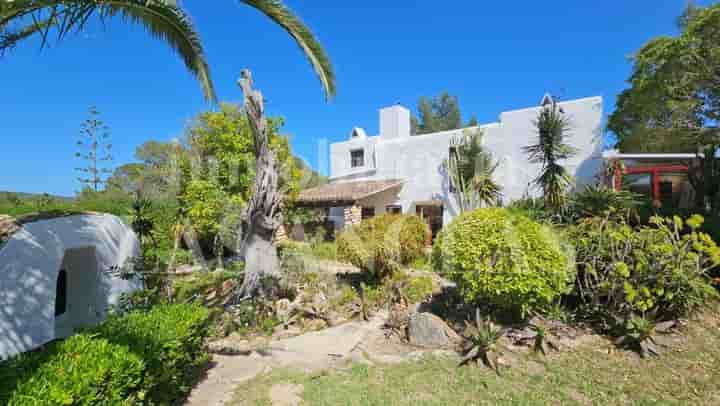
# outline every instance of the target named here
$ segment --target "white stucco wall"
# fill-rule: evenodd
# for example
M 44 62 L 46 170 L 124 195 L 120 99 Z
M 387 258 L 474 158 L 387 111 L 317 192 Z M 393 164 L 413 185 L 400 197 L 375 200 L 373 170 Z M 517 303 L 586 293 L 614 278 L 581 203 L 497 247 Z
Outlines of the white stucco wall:
M 378 136 L 363 138 L 357 137 L 344 142 L 330 144 L 331 182 L 374 179 L 402 179 L 406 181 L 400 193 L 389 200 L 374 201 L 376 213 L 383 213 L 386 205 L 397 204 L 403 206 L 403 213 L 415 213 L 414 201 L 441 200 L 444 204 L 444 222 L 448 223 L 458 212 L 453 196 L 449 192 L 449 180 L 441 165 L 447 157 L 451 139 L 465 131 L 474 131 L 476 127 L 466 129 L 414 136 L 386 135 L 382 133 Z M 503 188 L 503 199 L 505 203 L 522 198 L 526 195 L 539 196 L 540 191 L 531 185 L 539 173 L 539 165 L 529 163 L 523 147 L 537 143 L 537 133 L 534 123 L 542 107 L 539 106 L 500 113 L 499 122 L 482 125 L 484 145 L 500 163 L 496 173 L 496 180 Z M 603 101 L 601 97 L 591 97 L 558 103 L 571 122 L 568 142 L 578 150 L 575 156 L 563 164 L 575 179 L 578 186 L 593 182 L 602 167 L 602 125 Z M 365 166 L 361 168 L 350 168 L 350 151 L 360 148 L 365 149 Z M 381 118 L 388 121 L 387 114 L 397 110 L 398 106 L 381 110 Z
M 96 263 L 99 271 L 98 287 L 88 300 L 91 304 L 97 322 L 103 319 L 109 306 L 115 304 L 122 293 L 138 289 L 141 285 L 136 281 L 126 281 L 110 275 L 108 271 L 113 267 L 126 265 L 128 260 L 138 255 L 140 251 L 139 243 L 131 228 L 115 216 L 100 214 L 95 215 L 83 214 L 25 224 L 22 229 L 15 233 L 7 243 L 0 248 L 0 359 L 33 349 L 56 338 L 55 331 L 55 301 L 57 277 L 67 250 L 94 247 Z

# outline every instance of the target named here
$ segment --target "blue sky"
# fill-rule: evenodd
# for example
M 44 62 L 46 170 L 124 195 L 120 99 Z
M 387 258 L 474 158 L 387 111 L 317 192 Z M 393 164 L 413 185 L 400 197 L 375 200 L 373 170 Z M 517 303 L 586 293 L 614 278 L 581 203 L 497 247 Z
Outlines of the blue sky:
M 495 121 L 500 111 L 536 105 L 547 90 L 567 99 L 598 95 L 605 97 L 605 114 L 610 113 L 630 71 L 629 55 L 654 36 L 676 34 L 675 19 L 686 3 L 682 0 L 608 0 L 594 3 L 574 0 L 503 2 L 464 0 L 377 1 L 345 2 L 286 0 L 315 32 L 327 50 L 337 71 L 338 97 L 331 103 L 326 103 L 315 75 L 292 40 L 260 14 L 233 1 L 183 1 L 201 32 L 220 100 L 234 102 L 242 100 L 236 80 L 242 68 L 249 67 L 255 73 L 256 85 L 266 94 L 269 114 L 285 116 L 294 151 L 316 168 L 320 165 L 318 140 L 337 141 L 345 139 L 354 125 L 365 127 L 371 135 L 377 132 L 379 108 L 399 102 L 414 109 L 418 98 L 446 90 L 459 97 L 465 120 L 475 113 L 481 122 Z M 79 164 L 73 157 L 77 133 L 90 105 L 96 105 L 111 130 L 117 165 L 132 161 L 134 149 L 148 139 L 169 140 L 179 136 L 191 117 L 212 107 L 204 103 L 199 86 L 165 45 L 147 35 L 142 28 L 117 23 L 92 26 L 87 32 L 41 51 L 37 43 L 27 42 L 0 61 L 0 190 L 72 195 L 79 188 L 73 168 Z

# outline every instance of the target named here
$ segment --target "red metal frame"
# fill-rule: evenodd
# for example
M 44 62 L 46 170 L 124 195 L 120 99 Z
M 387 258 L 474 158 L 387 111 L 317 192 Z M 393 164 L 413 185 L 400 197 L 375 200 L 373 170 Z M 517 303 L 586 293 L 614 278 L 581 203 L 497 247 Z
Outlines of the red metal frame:
M 682 173 L 687 173 L 689 170 L 688 166 L 684 165 L 655 165 L 643 167 L 628 167 L 623 169 L 619 161 L 616 162 L 613 182 L 615 190 L 620 190 L 622 183 L 622 176 L 626 174 L 640 174 L 647 173 L 651 175 L 652 187 L 652 197 L 655 202 L 660 202 L 660 174 L 665 172 Z

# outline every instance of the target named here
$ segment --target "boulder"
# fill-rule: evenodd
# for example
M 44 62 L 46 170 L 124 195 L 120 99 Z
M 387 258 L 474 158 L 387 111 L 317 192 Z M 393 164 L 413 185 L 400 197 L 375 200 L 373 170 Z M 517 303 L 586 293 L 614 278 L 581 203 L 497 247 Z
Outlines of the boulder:
M 461 342 L 461 339 L 456 332 L 449 327 L 443 320 L 434 314 L 425 312 L 426 313 L 414 313 L 409 317 L 408 324 L 408 339 L 410 344 L 428 348 L 451 348 Z

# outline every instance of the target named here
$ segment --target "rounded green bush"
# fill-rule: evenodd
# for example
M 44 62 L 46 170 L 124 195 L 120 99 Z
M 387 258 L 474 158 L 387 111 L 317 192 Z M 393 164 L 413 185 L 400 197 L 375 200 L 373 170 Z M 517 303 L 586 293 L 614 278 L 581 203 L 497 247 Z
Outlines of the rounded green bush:
M 352 264 L 376 277 L 382 277 L 394 272 L 403 264 L 408 264 L 422 256 L 428 231 L 426 224 L 418 216 L 386 214 L 363 221 L 358 225 L 342 232 L 337 238 L 337 253 L 339 258 Z
M 119 317 L 112 317 L 92 330 L 113 343 L 129 348 L 145 362 L 147 378 L 147 397 L 160 404 L 170 404 L 182 394 L 189 391 L 194 374 L 199 366 L 206 361 L 205 356 L 204 340 L 208 335 L 209 310 L 197 304 L 174 304 L 170 305 L 158 305 L 148 312 L 135 311 Z
M 562 295 L 569 291 L 574 275 L 574 268 L 570 250 L 566 248 L 553 230 L 522 215 L 500 208 L 487 208 L 465 213 L 456 218 L 439 236 L 433 249 L 433 265 L 445 276 L 457 283 L 459 289 L 465 300 L 474 303 L 488 302 L 502 309 L 518 313 L 523 317 L 534 311 L 541 311 L 549 306 Z
M 0 366 L 0 393 L 0 404 L 7 404 L 12 406 L 29 405 L 89 405 L 93 404 L 118 405 L 131 405 L 141 403 L 145 396 L 144 388 L 146 384 L 145 368 L 143 360 L 125 346 L 115 344 L 105 339 L 85 334 L 80 334 L 71 337 L 64 341 L 52 343 L 42 350 L 21 355 L 8 361 L 5 365 Z

